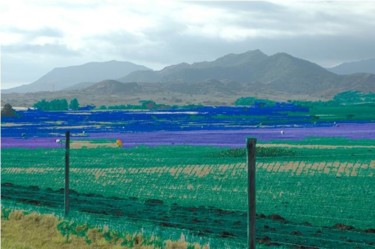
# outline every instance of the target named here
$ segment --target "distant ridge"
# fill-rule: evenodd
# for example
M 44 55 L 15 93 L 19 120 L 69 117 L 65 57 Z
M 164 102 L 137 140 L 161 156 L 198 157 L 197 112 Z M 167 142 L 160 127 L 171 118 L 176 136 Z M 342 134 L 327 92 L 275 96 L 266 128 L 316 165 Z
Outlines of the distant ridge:
M 343 76 L 333 73 L 318 65 L 305 60 L 294 57 L 286 53 L 278 53 L 268 56 L 259 50 L 255 50 L 239 54 L 229 54 L 210 62 L 202 62 L 190 64 L 183 63 L 166 67 L 159 71 L 139 71 L 131 73 L 118 80 L 124 82 L 135 82 L 181 84 L 204 84 L 209 81 L 228 82 L 235 82 L 249 86 L 256 91 L 262 93 L 273 93 L 278 92 L 282 94 L 308 94 L 314 96 L 333 96 L 339 89 L 346 90 L 371 91 L 375 90 L 375 83 L 372 77 L 359 74 L 348 76 Z
M 347 74 L 364 73 L 368 73 L 375 74 L 375 58 L 371 58 L 373 59 L 361 60 L 362 61 L 349 62 L 343 63 L 334 67 L 330 68 L 328 68 L 328 70 L 337 74 L 341 74 L 345 75 Z
M 25 94 L 2 94 L 2 103 L 9 102 L 16 106 L 30 106 L 37 100 L 44 98 L 78 98 L 83 103 L 101 105 L 107 105 L 131 103 L 137 103 L 142 100 L 153 100 L 159 103 L 176 104 L 191 104 L 224 105 L 232 103 L 238 98 L 248 96 L 277 100 L 328 100 L 338 93 L 346 91 L 375 92 L 375 74 L 361 73 L 346 75 L 338 75 L 325 69 L 318 65 L 285 53 L 277 53 L 269 56 L 259 50 L 255 50 L 239 54 L 229 54 L 212 61 L 197 62 L 192 64 L 184 63 L 169 66 L 159 71 L 146 70 L 142 69 L 116 77 L 108 77 L 94 82 L 82 81 L 83 83 L 73 85 L 68 89 L 52 92 L 41 92 Z M 47 85 L 42 90 L 48 90 Z
M 211 62 L 199 62 L 191 64 L 183 63 L 166 67 L 159 71 L 140 71 L 131 73 L 124 77 L 119 79 L 119 81 L 126 82 L 197 82 L 215 79 L 216 80 L 231 80 L 242 81 L 241 77 L 243 74 L 242 70 L 246 70 L 245 65 L 254 66 L 258 63 L 256 62 L 262 61 L 268 57 L 258 49 L 253 51 L 249 51 L 242 54 L 229 54 L 219 58 Z
M 193 83 L 210 80 L 229 81 L 235 81 L 245 83 L 258 82 L 268 84 L 282 81 L 284 85 L 298 80 L 301 84 L 309 84 L 312 78 L 321 82 L 331 81 L 338 76 L 317 65 L 307 61 L 292 56 L 285 53 L 278 53 L 271 56 L 267 56 L 259 50 L 255 50 L 240 54 L 230 54 L 219 58 L 211 62 L 202 62 L 191 64 L 183 63 L 167 67 L 159 71 L 139 71 L 131 73 L 124 77 L 119 79 L 119 81 L 126 82 L 178 82 Z M 317 84 L 315 80 L 313 84 Z
M 107 79 L 116 79 L 124 76 L 131 72 L 139 70 L 151 70 L 144 66 L 138 65 L 128 62 L 114 61 L 102 62 L 92 62 L 81 65 L 75 66 L 56 68 L 52 70 L 33 83 L 9 89 L 3 90 L 4 93 L 8 93 L 12 92 L 17 93 L 35 92 L 42 91 L 59 91 L 67 88 L 76 89 L 72 86 L 84 82 L 85 86 Z

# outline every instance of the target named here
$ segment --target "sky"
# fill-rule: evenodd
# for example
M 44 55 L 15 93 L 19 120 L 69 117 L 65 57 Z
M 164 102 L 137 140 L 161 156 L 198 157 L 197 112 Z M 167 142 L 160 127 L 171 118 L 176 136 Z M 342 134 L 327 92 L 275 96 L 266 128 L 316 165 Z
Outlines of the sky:
M 269 55 L 279 52 L 285 52 L 297 57 L 311 61 L 325 67 L 330 67 L 344 62 L 375 58 L 375 1 L 279 1 L 203 1 L 83 0 L 14 0 L 0 2 L 1 84 L 1 88 L 5 89 L 33 82 L 54 68 L 83 64 L 92 61 L 108 61 L 112 60 L 127 61 L 147 66 L 157 71 L 166 66 L 183 62 L 211 61 L 228 53 L 239 53 L 259 49 Z

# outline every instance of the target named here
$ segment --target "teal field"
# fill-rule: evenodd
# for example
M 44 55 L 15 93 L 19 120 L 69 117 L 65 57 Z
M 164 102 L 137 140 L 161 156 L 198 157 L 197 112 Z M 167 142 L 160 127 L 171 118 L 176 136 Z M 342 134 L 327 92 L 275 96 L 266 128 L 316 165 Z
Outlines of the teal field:
M 70 153 L 71 163 L 71 201 L 72 219 L 98 225 L 104 223 L 117 230 L 142 229 L 150 233 L 157 232 L 164 238 L 178 238 L 182 230 L 196 241 L 210 241 L 214 245 L 246 245 L 247 189 L 246 149 L 202 146 L 161 146 L 153 147 L 141 146 L 123 149 L 103 147 L 72 149 Z M 375 161 L 373 156 L 374 144 L 369 140 L 349 142 L 344 139 L 326 139 L 297 142 L 258 143 L 256 168 L 257 228 L 258 243 L 264 244 L 285 245 L 305 245 L 330 248 L 337 243 L 348 248 L 354 245 L 365 248 L 372 243 L 375 214 L 373 210 L 375 191 L 370 186 L 374 183 Z M 64 149 L 32 149 L 10 148 L 2 150 L 2 188 L 3 206 L 37 209 L 59 213 L 63 212 L 64 154 Z

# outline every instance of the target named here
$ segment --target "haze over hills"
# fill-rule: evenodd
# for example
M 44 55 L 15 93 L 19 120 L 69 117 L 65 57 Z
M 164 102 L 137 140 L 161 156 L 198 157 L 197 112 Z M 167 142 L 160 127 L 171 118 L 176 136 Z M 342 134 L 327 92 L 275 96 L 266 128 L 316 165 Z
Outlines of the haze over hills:
M 327 68 L 328 70 L 337 74 L 347 74 L 364 73 L 368 73 L 375 74 L 375 58 L 371 58 L 373 59 L 362 60 L 353 62 L 346 62 L 331 68 Z
M 200 62 L 191 64 L 183 63 L 166 67 L 160 71 L 140 70 L 132 72 L 123 77 L 108 77 L 95 84 L 90 83 L 72 84 L 70 88 L 60 91 L 29 94 L 2 94 L 2 102 L 32 105 L 35 101 L 43 98 L 78 98 L 82 104 L 91 104 L 100 105 L 136 103 L 140 100 L 153 100 L 160 103 L 173 104 L 232 104 L 238 97 L 251 96 L 278 100 L 301 99 L 328 99 L 341 92 L 350 90 L 366 92 L 375 92 L 375 74 L 361 73 L 346 75 L 338 75 L 323 68 L 318 65 L 302 59 L 297 58 L 285 53 L 279 53 L 268 56 L 259 50 L 255 50 L 240 54 L 230 54 L 208 62 Z
M 56 68 L 52 70 L 33 83 L 9 89 L 3 90 L 4 93 L 12 93 L 10 92 L 20 93 L 44 91 L 57 91 L 73 87 L 78 84 L 81 84 L 81 89 L 102 80 L 111 79 L 116 79 L 136 70 L 151 70 L 144 66 L 138 65 L 128 62 L 114 61 L 102 62 L 92 62 L 81 65 L 75 66 Z

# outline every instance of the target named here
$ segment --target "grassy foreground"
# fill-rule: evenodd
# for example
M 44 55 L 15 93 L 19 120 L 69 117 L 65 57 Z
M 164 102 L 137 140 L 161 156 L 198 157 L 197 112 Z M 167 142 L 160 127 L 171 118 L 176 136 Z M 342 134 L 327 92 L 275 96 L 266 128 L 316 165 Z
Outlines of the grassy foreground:
M 52 215 L 43 215 L 35 213 L 25 214 L 21 211 L 14 211 L 8 215 L 5 219 L 2 215 L 1 234 L 1 248 L 6 249 L 54 249 L 58 248 L 65 249 L 75 248 L 86 249 L 103 249 L 107 248 L 116 249 L 136 248 L 141 249 L 152 249 L 156 248 L 177 249 L 208 249 L 208 246 L 201 246 L 197 244 L 190 244 L 184 241 L 183 239 L 179 241 L 164 241 L 162 247 L 160 247 L 153 245 L 142 245 L 143 238 L 142 235 L 137 235 L 133 246 L 121 246 L 122 239 L 109 241 L 105 239 L 103 233 L 95 228 L 88 230 L 87 235 L 91 242 L 89 245 L 83 238 L 71 235 L 68 240 L 58 231 L 57 226 L 62 221 Z

